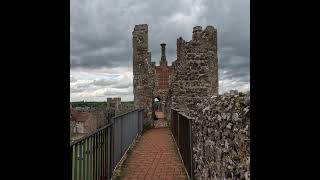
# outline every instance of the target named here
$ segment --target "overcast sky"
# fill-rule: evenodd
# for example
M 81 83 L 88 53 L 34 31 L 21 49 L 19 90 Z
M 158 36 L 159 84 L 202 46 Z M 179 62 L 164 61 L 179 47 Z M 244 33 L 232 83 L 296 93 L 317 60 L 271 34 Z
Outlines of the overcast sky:
M 232 89 L 243 91 L 249 90 L 250 82 L 250 11 L 249 0 L 149 0 L 145 1 L 137 0 L 71 0 L 70 18 L 70 68 L 70 101 L 105 101 L 107 97 L 115 97 L 119 96 L 125 101 L 133 100 L 132 48 L 132 33 L 133 29 L 136 24 L 148 24 L 149 30 L 149 50 L 152 54 L 152 61 L 156 61 L 159 65 L 160 57 L 160 43 L 165 41 L 167 59 L 169 64 L 176 59 L 176 39 L 180 36 L 187 41 L 191 40 L 193 26 L 201 25 L 204 30 L 207 25 L 213 25 L 218 31 L 218 51 L 219 73 L 219 93 L 223 93 Z

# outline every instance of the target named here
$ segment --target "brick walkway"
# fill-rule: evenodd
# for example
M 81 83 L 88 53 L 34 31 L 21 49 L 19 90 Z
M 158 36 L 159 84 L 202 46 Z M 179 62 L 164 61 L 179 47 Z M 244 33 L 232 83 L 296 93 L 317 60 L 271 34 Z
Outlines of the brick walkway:
M 159 111 L 155 111 L 155 115 L 157 118 L 158 119 L 164 119 L 165 118 L 164 113 Z
M 144 133 L 135 146 L 132 151 L 128 158 L 125 162 L 123 166 L 122 179 L 146 179 L 144 180 L 153 179 L 172 179 L 187 179 L 184 169 L 183 163 L 178 154 L 172 138 L 170 130 L 167 128 L 160 128 L 156 129 L 151 129 Z

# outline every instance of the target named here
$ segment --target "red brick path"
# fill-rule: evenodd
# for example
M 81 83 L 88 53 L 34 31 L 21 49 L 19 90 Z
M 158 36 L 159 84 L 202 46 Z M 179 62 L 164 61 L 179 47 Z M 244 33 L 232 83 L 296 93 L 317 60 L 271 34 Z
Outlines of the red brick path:
M 172 138 L 170 130 L 167 128 L 160 128 L 156 129 L 151 129 L 144 133 L 135 146 L 132 152 L 129 156 L 127 160 L 124 164 L 124 166 L 121 179 L 128 179 L 132 180 L 137 179 L 146 179 L 144 180 L 153 179 L 172 179 L 187 179 L 184 169 L 183 163 L 178 154 L 177 155 L 177 150 Z
M 157 119 L 164 119 L 165 118 L 164 113 L 159 111 L 155 111 L 155 116 L 156 114 Z

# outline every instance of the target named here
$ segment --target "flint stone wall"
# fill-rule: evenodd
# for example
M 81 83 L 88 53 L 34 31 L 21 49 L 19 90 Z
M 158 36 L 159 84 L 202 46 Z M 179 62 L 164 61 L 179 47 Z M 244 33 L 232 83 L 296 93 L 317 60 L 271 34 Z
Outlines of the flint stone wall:
M 171 80 L 171 86 L 168 95 L 170 96 L 166 112 L 170 112 L 170 109 L 173 108 L 182 111 L 192 111 L 196 109 L 195 105 L 205 99 L 218 94 L 218 66 L 217 43 L 217 30 L 212 26 L 207 26 L 203 31 L 201 26 L 197 26 L 193 28 L 192 41 L 187 42 L 180 37 L 177 40 L 177 60 L 172 64 L 173 72 Z
M 192 125 L 193 141 L 193 152 L 194 174 L 195 179 L 216 179 L 220 180 L 227 179 L 250 179 L 250 97 L 249 93 L 240 93 L 233 91 L 231 93 L 217 96 L 203 100 L 203 102 L 197 104 L 197 110 L 190 113 L 185 112 L 190 116 L 195 118 Z
M 151 62 L 151 54 L 148 50 L 148 25 L 146 24 L 135 25 L 133 33 L 133 75 L 134 97 L 134 104 L 135 108 L 144 108 L 144 124 L 151 124 L 153 117 L 152 106 L 153 100 L 154 78 L 154 73 Z

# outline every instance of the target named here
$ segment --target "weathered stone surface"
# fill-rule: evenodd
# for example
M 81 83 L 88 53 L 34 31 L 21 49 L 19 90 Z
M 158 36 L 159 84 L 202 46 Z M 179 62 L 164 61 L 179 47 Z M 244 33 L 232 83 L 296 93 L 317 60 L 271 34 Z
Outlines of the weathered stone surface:
M 154 69 L 155 74 L 154 79 L 155 82 L 153 83 L 155 84 L 154 91 L 153 90 L 154 97 L 156 97 L 160 98 L 160 107 L 161 107 L 160 111 L 165 112 L 168 95 L 170 86 L 170 82 L 172 71 L 172 66 L 168 66 L 167 59 L 166 61 L 165 48 L 166 44 L 164 43 L 161 44 L 161 55 L 160 66 L 155 66 Z
M 151 62 L 151 53 L 148 52 L 148 24 L 139 24 L 141 25 L 136 25 L 132 34 L 133 36 L 133 75 L 134 97 L 134 102 L 135 108 L 143 108 L 144 112 L 145 124 L 151 124 L 153 116 L 152 111 L 153 98 L 154 80 L 154 74 Z
M 161 110 L 165 112 L 167 104 L 167 100 L 170 86 L 170 82 L 172 71 L 171 66 L 168 66 L 165 53 L 165 48 L 166 44 L 164 43 L 161 44 L 161 55 L 160 66 L 156 66 L 154 62 L 151 61 L 151 54 L 148 50 L 148 28 L 147 24 L 139 24 L 141 25 L 136 25 L 132 34 L 133 36 L 133 68 L 134 82 L 133 80 L 134 88 L 134 100 L 136 108 L 144 108 L 145 116 L 145 124 L 149 124 L 153 123 L 154 111 L 153 113 L 154 107 L 153 106 L 154 98 L 156 97 L 160 98 L 161 102 L 160 106 Z
M 161 57 L 160 66 L 156 66 L 151 60 L 151 55 L 148 51 L 148 38 L 147 34 L 148 30 L 147 25 L 137 25 L 133 33 L 134 59 L 134 97 L 136 107 L 141 107 L 145 109 L 146 115 L 146 121 L 152 121 L 152 104 L 154 97 L 158 97 L 163 100 L 162 108 L 164 107 L 166 117 L 170 121 L 170 116 L 171 108 L 177 109 L 187 115 L 194 118 L 192 123 L 194 176 L 195 179 L 250 179 L 250 172 L 249 168 L 250 164 L 249 146 L 250 140 L 250 97 L 249 93 L 243 93 L 236 91 L 231 91 L 222 95 L 218 95 L 218 67 L 217 44 L 217 30 L 212 26 L 207 26 L 203 31 L 201 26 L 197 26 L 193 28 L 192 40 L 187 42 L 180 37 L 177 40 L 177 60 L 172 63 L 172 67 L 168 66 L 165 55 L 165 43 L 161 44 Z
M 187 114 L 190 116 L 195 118 L 192 125 L 193 139 L 193 151 L 194 171 L 195 179 L 225 179 L 229 178 L 234 179 L 250 179 L 250 107 L 250 97 L 249 93 L 244 93 L 232 92 L 212 98 L 203 99 L 203 103 L 198 103 L 195 110 Z M 210 173 L 207 173 L 207 168 Z
M 170 94 L 171 104 L 166 107 L 177 109 L 184 111 L 191 111 L 195 108 L 196 104 L 201 102 L 203 98 L 206 98 L 218 95 L 218 68 L 217 45 L 217 30 L 210 26 L 209 26 L 203 31 L 201 26 L 197 26 L 193 28 L 192 41 L 187 42 L 180 37 L 177 40 L 177 60 L 173 64 L 173 72 L 171 80 Z
M 180 37 L 177 41 L 177 60 L 172 63 L 172 66 L 168 66 L 165 53 L 165 43 L 161 43 L 161 55 L 160 66 L 155 66 L 155 62 L 151 62 L 151 54 L 148 50 L 148 28 L 147 24 L 141 24 L 135 26 L 133 33 L 133 58 L 134 88 L 134 94 L 135 108 L 145 108 L 145 118 L 146 122 L 151 122 L 153 115 L 153 99 L 158 96 L 161 100 L 161 110 L 165 112 L 167 119 L 170 118 L 170 108 L 183 109 L 192 109 L 196 103 L 200 102 L 203 97 L 210 97 L 218 94 L 218 78 L 217 43 L 217 30 L 209 25 L 204 31 L 200 25 L 193 28 L 193 39 L 187 43 Z

